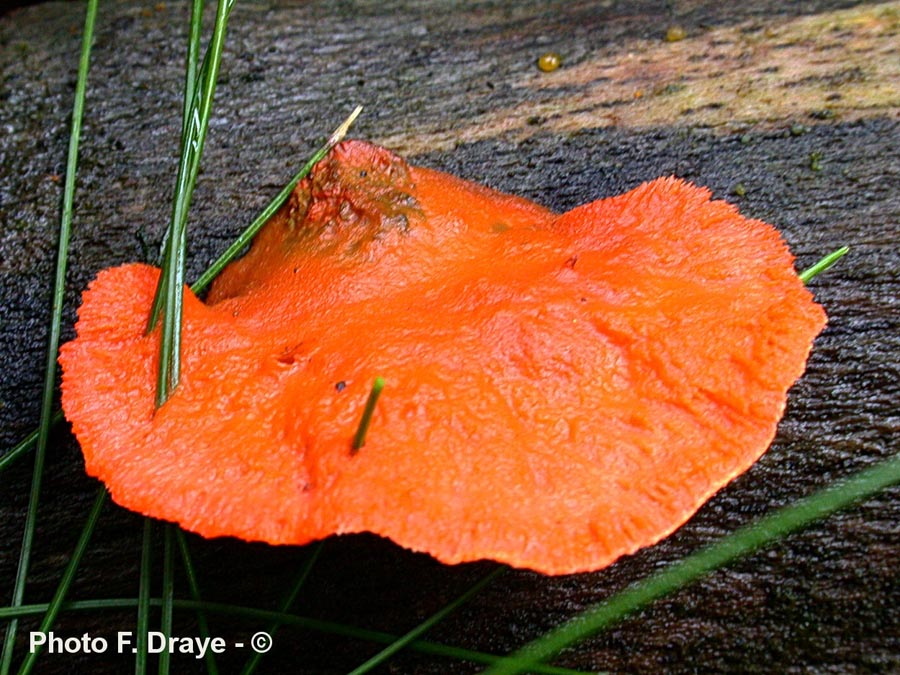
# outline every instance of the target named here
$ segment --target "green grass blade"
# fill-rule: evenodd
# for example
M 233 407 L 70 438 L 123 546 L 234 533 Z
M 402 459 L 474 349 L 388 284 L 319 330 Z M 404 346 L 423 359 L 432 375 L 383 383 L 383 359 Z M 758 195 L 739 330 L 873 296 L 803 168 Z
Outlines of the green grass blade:
M 290 610 L 306 581 L 321 553 L 323 548 L 323 543 L 319 542 L 313 548 L 290 590 L 283 600 L 279 607 L 280 612 L 285 613 Z M 240 675 L 251 675 L 256 671 L 263 656 L 263 652 L 257 652 L 248 660 Z M 268 627 L 266 631 L 272 638 L 281 625 L 277 622 L 272 622 Z
M 146 517 L 144 521 L 138 598 L 137 603 L 137 646 L 135 666 L 135 675 L 145 675 L 147 669 L 148 653 L 148 639 L 152 559 L 152 537 L 153 521 Z
M 236 257 L 258 232 L 261 228 L 284 203 L 301 180 L 308 175 L 312 168 L 340 142 L 345 136 L 350 127 L 362 110 L 362 106 L 357 106 L 344 122 L 335 130 L 324 145 L 319 148 L 300 170 L 249 226 L 209 268 L 200 277 L 191 288 L 196 293 L 200 293 L 205 290 L 215 277 Z
M 72 555 L 38 630 L 42 633 L 48 633 L 52 628 L 79 567 L 84 554 L 97 524 L 102 508 L 106 502 L 107 496 L 106 488 L 102 487 L 98 490 L 95 501 Z M 20 668 L 19 675 L 27 675 L 31 672 L 38 657 L 42 650 L 42 646 L 38 646 L 34 651 L 29 653 Z
M 185 283 L 185 267 L 187 218 L 207 133 L 221 60 L 228 18 L 235 0 L 219 0 L 213 36 L 203 64 L 188 116 L 190 120 L 186 125 L 187 135 L 183 140 L 181 159 L 179 164 L 172 218 L 169 226 L 165 260 L 159 284 L 166 284 L 158 294 L 164 297 L 156 398 L 157 407 L 162 406 L 177 386 L 180 379 L 181 329 L 183 306 L 183 291 Z
M 845 246 L 827 255 L 815 264 L 798 275 L 801 280 L 806 283 L 819 274 L 830 268 L 841 258 L 849 252 L 849 247 Z
M 408 646 L 423 635 L 434 626 L 470 599 L 498 576 L 505 571 L 506 567 L 498 567 L 475 584 L 460 596 L 407 633 L 396 640 L 385 648 L 352 671 L 349 675 L 362 675 L 372 670 L 402 649 Z
M 167 641 L 172 634 L 174 587 L 174 555 L 175 549 L 173 533 L 175 526 L 167 523 L 164 528 L 164 554 L 163 573 L 161 630 Z M 168 650 L 163 650 L 159 657 L 159 675 L 168 675 L 170 668 L 170 654 Z
M 706 574 L 810 524 L 815 521 L 900 481 L 900 453 L 835 485 L 817 492 L 740 529 L 716 543 L 687 557 L 588 610 L 526 646 L 484 672 L 491 675 L 509 675 L 532 670 L 535 664 L 553 657 L 563 649 L 610 626 L 628 614 L 643 608 L 657 599 L 687 586 Z
M 12 599 L 13 605 L 21 604 L 24 598 L 35 528 L 47 444 L 53 410 L 53 401 L 56 379 L 56 369 L 61 328 L 61 321 L 72 219 L 80 137 L 82 125 L 86 89 L 98 0 L 89 0 L 87 5 L 70 133 L 65 179 L 51 314 L 51 322 L 46 357 L 40 420 L 30 494 Z M 11 667 L 18 624 L 14 619 L 7 628 L 0 660 L 0 674 L 8 675 Z
M 201 598 L 196 572 L 183 530 L 176 528 L 175 533 L 177 542 L 180 550 L 182 562 L 192 599 L 199 602 Z M 197 620 L 200 637 L 205 640 L 211 636 L 205 611 L 197 610 Z M 207 650 L 205 661 L 209 675 L 218 675 L 218 669 L 213 650 Z

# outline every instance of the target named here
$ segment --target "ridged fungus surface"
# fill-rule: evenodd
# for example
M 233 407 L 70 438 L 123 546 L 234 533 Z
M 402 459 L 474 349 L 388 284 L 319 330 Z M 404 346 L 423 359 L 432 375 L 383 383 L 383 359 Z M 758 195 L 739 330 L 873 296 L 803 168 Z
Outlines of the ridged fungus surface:
M 222 272 L 204 302 L 185 289 L 181 383 L 161 409 L 153 410 L 159 333 L 144 334 L 159 270 L 133 263 L 102 272 L 84 294 L 75 340 L 62 347 L 64 409 L 83 450 L 88 473 L 104 481 L 117 503 L 210 537 L 226 535 L 278 544 L 301 544 L 336 533 L 373 532 L 449 563 L 487 558 L 552 574 L 594 570 L 666 536 L 687 520 L 711 495 L 757 460 L 772 441 L 790 386 L 802 373 L 813 341 L 826 318 L 794 271 L 792 257 L 776 230 L 681 180 L 665 177 L 558 215 L 540 206 L 433 170 L 412 167 L 385 149 L 348 140 L 321 162 L 258 236 L 247 254 Z M 373 380 L 380 375 L 386 381 L 362 449 L 354 450 L 352 442 Z

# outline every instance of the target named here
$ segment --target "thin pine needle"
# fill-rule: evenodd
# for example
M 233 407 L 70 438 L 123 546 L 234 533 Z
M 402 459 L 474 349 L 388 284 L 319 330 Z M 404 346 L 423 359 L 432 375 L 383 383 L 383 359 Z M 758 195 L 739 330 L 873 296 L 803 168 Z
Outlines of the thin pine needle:
M 234 242 L 229 247 L 200 277 L 191 288 L 193 292 L 199 293 L 206 289 L 212 281 L 244 248 L 255 236 L 261 228 L 284 203 L 302 179 L 307 176 L 313 167 L 344 138 L 350 127 L 362 110 L 362 106 L 357 106 L 344 122 L 334 131 L 325 144 L 318 149 L 300 170 L 281 191 Z
M 138 598 L 137 603 L 137 643 L 135 667 L 135 675 L 145 675 L 147 669 L 148 651 L 148 638 L 152 557 L 152 537 L 153 521 L 146 517 L 144 521 Z
M 801 280 L 806 283 L 819 274 L 830 268 L 841 258 L 849 252 L 849 247 L 845 246 L 827 255 L 815 264 L 798 275 Z
M 38 427 L 29 434 L 0 458 L 0 472 L 9 465 L 32 449 L 37 443 L 39 439 L 41 427 Z M 62 410 L 56 410 L 50 420 L 50 430 L 63 420 L 64 416 Z
M 102 508 L 106 502 L 107 494 L 105 488 L 101 487 L 98 491 L 92 508 L 72 555 L 37 632 L 47 634 L 53 626 L 76 574 L 99 519 Z M 31 672 L 38 657 L 42 650 L 43 645 L 39 645 L 28 654 L 19 670 L 19 675 L 27 675 Z
M 79 144 L 82 125 L 86 87 L 98 0 L 89 0 L 86 13 L 73 109 L 65 179 L 51 314 L 51 322 L 46 357 L 40 420 L 30 494 L 12 599 L 12 605 L 22 604 L 27 581 L 47 445 L 53 410 L 53 401 L 56 378 L 56 367 L 61 329 L 61 321 L 72 219 Z M 17 629 L 17 621 L 13 620 L 7 628 L 0 660 L 0 674 L 8 675 L 11 667 Z
M 679 561 L 577 616 L 484 671 L 485 675 L 508 675 L 533 671 L 536 664 L 551 658 L 565 648 L 607 628 L 632 612 L 642 609 L 663 596 L 684 588 L 706 574 L 810 524 L 900 481 L 900 454 L 854 475 L 840 483 L 817 492 L 740 529 L 716 543 Z
M 314 546 L 304 565 L 301 569 L 290 591 L 285 597 L 279 607 L 279 611 L 283 613 L 287 613 L 293 605 L 320 555 L 323 548 L 323 543 L 321 542 Z M 256 652 L 248 661 L 240 675 L 252 675 L 256 670 L 263 656 L 264 652 Z M 281 625 L 279 622 L 272 622 L 268 627 L 265 632 L 274 638 L 275 633 Z
M 195 601 L 202 601 L 196 573 L 184 533 L 181 529 L 177 528 L 175 532 L 176 538 L 181 554 L 182 563 L 188 583 L 191 598 Z M 197 620 L 200 636 L 204 641 L 211 637 L 206 614 L 203 610 L 197 609 Z M 213 650 L 207 650 L 205 658 L 208 675 L 218 675 L 218 669 Z
M 176 526 L 167 523 L 164 528 L 164 550 L 161 631 L 167 642 L 172 633 L 174 588 L 174 555 L 175 549 L 173 532 Z M 159 675 L 168 675 L 170 668 L 170 655 L 169 650 L 163 650 L 159 657 Z
M 164 299 L 163 306 L 156 399 L 157 408 L 165 402 L 177 386 L 180 379 L 181 330 L 185 268 L 187 217 L 208 129 L 224 43 L 227 21 L 235 0 L 219 0 L 216 21 L 210 46 L 200 71 L 199 80 L 190 108 L 190 122 L 186 125 L 187 135 L 183 142 L 172 215 L 168 233 L 167 253 L 159 283 L 164 285 L 164 292 L 159 293 Z
M 182 132 L 180 152 L 184 154 L 190 137 L 191 113 L 197 86 L 197 64 L 199 56 L 202 25 L 203 0 L 194 0 L 190 19 L 189 42 L 186 60 L 182 120 Z M 166 290 L 165 277 L 163 277 L 157 287 L 148 322 L 148 333 L 155 327 L 162 309 L 162 303 Z M 165 231 L 162 246 L 162 253 L 161 260 L 165 260 L 169 254 L 169 250 L 171 227 Z M 208 51 L 204 59 L 203 69 L 208 69 Z M 206 77 L 203 71 L 202 76 Z
M 498 567 L 488 574 L 457 598 L 404 635 L 399 638 L 385 648 L 352 671 L 349 675 L 362 675 L 369 672 L 374 668 L 381 664 L 402 649 L 408 646 L 470 599 L 508 568 Z
M 182 138 L 187 138 L 191 117 L 190 112 L 196 89 L 197 83 L 199 57 L 202 26 L 203 0 L 193 0 L 191 14 L 189 42 L 185 68 L 185 82 L 183 102 L 182 127 Z
M 352 443 L 352 450 L 354 453 L 363 447 L 368 430 L 370 426 L 376 405 L 385 384 L 384 379 L 380 376 L 375 378 L 371 390 L 364 407 L 363 413 Z

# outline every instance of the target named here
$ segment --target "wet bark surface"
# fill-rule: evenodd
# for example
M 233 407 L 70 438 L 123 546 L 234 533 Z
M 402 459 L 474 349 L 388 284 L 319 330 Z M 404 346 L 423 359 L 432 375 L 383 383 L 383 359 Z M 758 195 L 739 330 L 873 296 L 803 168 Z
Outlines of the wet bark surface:
M 352 135 L 400 150 L 411 160 L 523 196 L 560 211 L 671 173 L 695 182 L 781 230 L 802 268 L 845 243 L 852 253 L 810 285 L 831 319 L 814 350 L 806 374 L 792 390 L 776 441 L 757 465 L 718 494 L 687 525 L 663 542 L 598 573 L 551 578 L 512 569 L 427 635 L 433 642 L 504 654 L 596 602 L 757 518 L 896 452 L 900 394 L 899 124 L 896 80 L 884 52 L 897 39 L 900 5 L 853 3 L 536 3 L 306 3 L 241 1 L 233 13 L 214 113 L 190 221 L 189 277 L 194 278 L 264 206 L 322 139 L 358 103 L 367 106 Z M 859 673 L 900 671 L 900 489 L 893 488 L 715 573 L 565 652 L 555 663 L 586 671 Z M 0 16 L 0 432 L 7 449 L 37 424 L 62 183 L 84 8 L 81 3 L 44 3 Z M 168 219 L 177 161 L 187 8 L 177 3 L 116 2 L 101 5 L 88 90 L 64 316 L 64 339 L 71 337 L 79 295 L 98 270 L 125 261 L 154 260 Z M 400 634 L 441 608 L 493 567 L 488 563 L 448 567 L 369 535 L 330 538 L 294 608 L 297 614 Z M 85 474 L 77 444 L 63 424 L 51 436 L 26 603 L 50 599 L 98 488 Z M 189 538 L 205 600 L 275 609 L 311 549 Z M 108 504 L 70 595 L 78 599 L 136 597 L 142 527 L 140 517 Z M 379 649 L 371 643 L 293 626 L 280 631 L 259 672 L 341 673 L 349 671 Z M 5 606 L 11 596 L 31 478 L 31 454 L 0 473 L 0 592 Z M 105 635 L 134 629 L 134 609 L 64 612 L 57 633 Z M 131 668 L 132 654 L 42 656 L 39 672 L 118 672 Z M 473 664 L 404 651 L 377 672 L 415 674 L 476 672 Z M 268 626 L 262 619 L 241 620 L 211 615 L 212 633 L 234 642 Z M 564 56 L 560 70 L 541 74 L 534 61 L 548 49 Z M 249 652 L 231 649 L 219 659 L 224 672 L 237 672 Z M 194 614 L 177 610 L 175 635 L 197 635 Z M 204 666 L 189 657 L 175 657 L 174 672 L 201 672 Z M 159 592 L 161 531 L 157 528 L 153 593 Z M 685 40 L 665 42 L 667 26 L 684 26 Z M 36 620 L 23 622 L 20 656 Z M 187 584 L 179 576 L 176 595 L 187 598 Z

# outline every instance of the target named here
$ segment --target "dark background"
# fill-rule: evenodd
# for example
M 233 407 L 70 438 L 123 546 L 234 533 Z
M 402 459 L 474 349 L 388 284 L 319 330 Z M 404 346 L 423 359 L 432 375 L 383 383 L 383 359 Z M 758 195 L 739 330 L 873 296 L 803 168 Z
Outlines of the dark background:
M 261 209 L 357 102 L 366 108 L 351 135 L 390 146 L 411 160 L 527 197 L 561 211 L 668 173 L 684 177 L 739 205 L 742 213 L 776 224 L 804 267 L 845 243 L 852 253 L 810 286 L 831 317 L 802 379 L 793 389 L 775 444 L 756 466 L 721 492 L 672 538 L 598 573 L 554 578 L 511 570 L 427 635 L 431 640 L 501 654 L 513 649 L 638 579 L 773 510 L 897 451 L 898 421 L 900 157 L 896 52 L 900 3 L 784 2 L 334 2 L 240 1 L 234 10 L 190 228 L 190 279 L 195 277 Z M 900 671 L 900 490 L 892 488 L 707 578 L 564 653 L 556 663 L 577 669 L 639 672 L 887 673 Z M 62 181 L 85 5 L 55 2 L 9 10 L 0 17 L 0 446 L 8 449 L 36 426 L 39 404 Z M 123 262 L 153 259 L 167 221 L 176 168 L 188 9 L 181 3 L 101 2 L 85 112 L 63 334 L 70 338 L 80 292 L 99 269 Z M 300 614 L 396 633 L 403 633 L 455 597 L 491 568 L 490 562 L 449 568 L 368 535 L 330 539 L 294 609 Z M 77 445 L 63 424 L 51 438 L 27 602 L 50 599 L 97 491 L 85 475 Z M 190 538 L 205 599 L 274 609 L 309 550 Z M 136 597 L 142 520 L 109 504 L 70 595 L 79 598 Z M 379 649 L 374 644 L 297 629 L 283 629 L 259 672 L 345 673 Z M 30 455 L 0 474 L 0 603 L 9 604 L 31 478 Z M 134 610 L 64 613 L 56 632 L 108 636 L 134 628 Z M 127 672 L 132 658 L 43 655 L 37 672 Z M 379 673 L 474 673 L 473 665 L 404 651 Z M 212 616 L 212 633 L 232 640 L 266 628 L 263 623 Z M 535 69 L 535 59 L 550 48 L 563 55 L 564 67 L 546 75 Z M 191 612 L 178 611 L 175 634 L 197 635 Z M 224 672 L 237 672 L 246 654 L 231 652 L 220 660 Z M 666 28 L 683 25 L 688 38 L 669 44 Z M 176 658 L 173 672 L 195 672 L 197 662 Z M 157 541 L 154 595 L 159 593 L 161 566 Z M 188 596 L 181 576 L 177 595 Z

